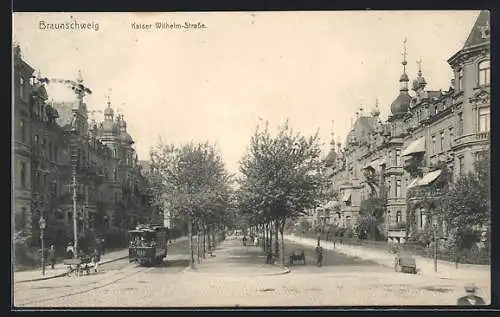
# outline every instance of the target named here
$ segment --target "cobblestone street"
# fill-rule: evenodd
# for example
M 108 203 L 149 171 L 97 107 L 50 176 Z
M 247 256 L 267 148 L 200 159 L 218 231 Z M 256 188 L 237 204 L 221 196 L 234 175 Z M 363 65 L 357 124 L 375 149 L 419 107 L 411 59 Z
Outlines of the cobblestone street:
M 318 268 L 308 262 L 305 266 L 292 266 L 289 274 L 278 266 L 265 264 L 265 258 L 258 247 L 243 247 L 240 240 L 228 239 L 219 246 L 214 257 L 209 257 L 196 264 L 196 269 L 186 269 L 188 262 L 187 250 L 169 258 L 162 267 L 146 268 L 128 275 L 123 274 L 123 278 L 112 283 L 105 283 L 74 295 L 36 302 L 32 302 L 27 306 L 46 307 L 140 307 L 249 306 L 257 306 L 362 305 L 454 305 L 463 292 L 464 279 L 442 279 L 431 276 L 411 275 L 396 273 L 386 268 L 371 262 L 329 251 L 327 256 L 336 259 L 331 262 L 326 261 L 325 266 Z M 483 297 L 488 302 L 490 298 L 488 281 L 479 283 L 478 295 Z M 287 248 L 297 248 L 297 245 L 289 244 Z

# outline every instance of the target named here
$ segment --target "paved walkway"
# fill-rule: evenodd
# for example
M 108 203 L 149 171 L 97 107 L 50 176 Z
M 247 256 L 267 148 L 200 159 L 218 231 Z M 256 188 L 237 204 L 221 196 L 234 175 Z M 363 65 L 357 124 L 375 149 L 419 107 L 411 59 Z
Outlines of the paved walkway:
M 45 274 L 46 275 L 42 275 L 42 268 L 32 270 L 20 271 L 13 274 L 14 283 L 19 283 L 30 282 L 49 279 L 63 276 L 66 274 L 67 270 L 66 266 L 62 263 L 57 263 L 53 270 L 50 265 L 46 265 Z M 101 265 L 122 259 L 129 257 L 128 256 L 128 248 L 125 249 L 121 249 L 105 253 L 101 258 L 100 266 Z M 176 239 L 174 243 L 175 243 L 187 240 L 187 237 L 181 237 Z
M 433 259 L 425 258 L 420 256 L 414 255 L 416 261 L 417 267 L 422 275 L 431 276 L 448 279 L 460 279 L 465 277 L 472 278 L 476 277 L 482 279 L 490 279 L 491 275 L 491 267 L 488 265 L 460 265 L 457 270 L 454 264 L 446 261 L 438 260 L 438 272 L 434 272 L 434 264 Z M 328 250 L 334 250 L 337 252 L 373 261 L 382 265 L 393 268 L 395 255 L 387 251 L 380 251 L 365 247 L 336 243 L 335 248 L 332 242 L 321 241 L 322 247 Z M 297 243 L 310 246 L 316 246 L 317 240 L 309 238 L 305 238 L 287 234 L 284 238 Z
M 289 272 L 288 270 L 275 265 L 266 264 L 266 257 L 261 247 L 249 246 L 243 247 L 241 239 L 232 239 L 230 238 L 223 241 L 216 249 L 213 256 L 207 255 L 207 258 L 202 260 L 200 264 L 196 264 L 194 270 L 186 270 L 187 273 L 216 275 L 239 276 L 252 276 L 275 275 L 284 274 Z

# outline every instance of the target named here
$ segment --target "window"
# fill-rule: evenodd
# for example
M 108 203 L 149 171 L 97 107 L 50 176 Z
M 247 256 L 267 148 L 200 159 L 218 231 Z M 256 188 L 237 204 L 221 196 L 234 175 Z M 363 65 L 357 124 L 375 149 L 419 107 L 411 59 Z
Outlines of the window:
M 37 144 L 38 144 L 39 140 L 39 139 L 38 135 L 34 135 L 34 143 Z
M 53 146 L 51 142 L 49 142 L 48 147 L 49 152 L 48 156 L 49 154 L 49 159 L 52 160 L 53 156 Z
M 400 161 L 400 152 L 401 152 L 400 150 L 396 150 L 395 154 L 396 166 L 400 166 L 401 162 Z
M 479 111 L 479 132 L 489 132 L 490 130 L 490 111 L 489 107 L 484 107 L 486 108 L 480 108 Z
M 115 167 L 113 170 L 114 180 L 117 181 L 118 179 L 118 175 L 117 170 Z
M 46 143 L 46 139 L 44 138 L 42 138 L 41 144 L 42 148 L 45 148 Z
M 397 180 L 396 183 L 396 189 L 395 196 L 396 198 L 400 197 L 401 189 L 401 180 Z
M 453 140 L 454 136 L 453 127 L 450 127 L 449 130 L 449 148 L 451 149 L 453 144 Z
M 25 81 L 23 77 L 21 76 L 20 75 L 19 84 L 19 97 L 24 100 L 25 98 Z
M 19 122 L 19 126 L 20 130 L 19 129 L 20 139 L 23 142 L 27 141 L 26 140 L 26 123 L 25 121 L 21 119 Z
M 484 61 L 480 62 L 478 66 L 478 82 L 480 86 L 489 85 L 490 83 L 490 63 L 489 59 Z
M 396 213 L 396 223 L 398 224 L 402 222 L 402 215 L 400 210 L 399 209 Z
M 460 70 L 459 68 L 458 75 L 458 85 L 457 89 L 458 91 L 462 91 L 464 87 L 463 86 L 463 82 L 464 72 L 462 67 Z
M 458 115 L 458 133 L 460 136 L 463 135 L 463 115 L 464 114 L 460 113 Z
M 458 158 L 458 173 L 459 175 L 463 175 L 465 171 L 464 170 L 464 158 L 465 157 L 461 156 L 459 157 Z
M 437 153 L 436 144 L 436 137 L 434 134 L 432 137 L 432 154 L 436 154 Z
M 444 151 L 445 137 L 444 131 L 441 131 L 440 136 L 440 151 Z
M 27 171 L 26 168 L 26 164 L 25 162 L 21 162 L 20 165 L 20 182 L 21 186 L 23 189 L 27 187 L 26 180 L 26 176 Z

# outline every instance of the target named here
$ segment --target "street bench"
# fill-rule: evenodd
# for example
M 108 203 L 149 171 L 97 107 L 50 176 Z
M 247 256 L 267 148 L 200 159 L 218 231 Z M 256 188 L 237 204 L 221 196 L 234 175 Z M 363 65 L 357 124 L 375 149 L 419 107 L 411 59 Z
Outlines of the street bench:
M 91 263 L 91 258 L 89 257 L 81 257 L 83 258 L 71 259 L 66 259 L 62 262 L 67 268 L 67 276 L 71 276 L 73 272 L 77 276 L 88 275 L 90 274 L 90 270 L 92 266 Z
M 290 265 L 293 265 L 295 261 L 296 262 L 300 262 L 304 265 L 306 264 L 306 260 L 304 251 L 302 250 L 297 250 L 293 251 L 289 258 L 290 260 Z

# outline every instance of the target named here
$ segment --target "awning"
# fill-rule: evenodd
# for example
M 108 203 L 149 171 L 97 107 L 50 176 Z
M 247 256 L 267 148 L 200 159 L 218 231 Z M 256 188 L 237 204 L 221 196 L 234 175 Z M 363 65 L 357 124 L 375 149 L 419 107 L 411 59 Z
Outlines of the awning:
M 413 187 L 418 186 L 418 183 L 421 179 L 417 177 L 417 178 L 414 179 L 408 184 L 407 189 L 409 189 Z
M 442 172 L 442 170 L 435 170 L 435 171 L 425 174 L 422 178 L 418 183 L 418 186 L 426 186 L 430 184 L 436 180 L 441 174 Z
M 409 144 L 409 145 L 401 154 L 401 156 L 405 156 L 412 155 L 412 154 L 425 152 L 425 137 L 422 137 L 418 139 Z
M 345 202 L 349 201 L 351 197 L 352 192 L 350 190 L 346 190 L 348 191 L 345 191 L 342 201 Z
M 374 160 L 370 163 L 365 166 L 364 167 L 365 170 L 367 168 L 370 167 L 377 171 L 380 169 L 380 165 L 383 165 L 381 164 L 380 163 L 381 159 L 378 159 Z

